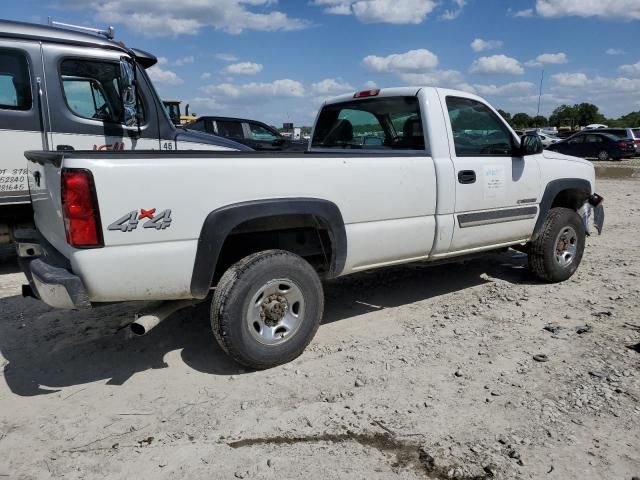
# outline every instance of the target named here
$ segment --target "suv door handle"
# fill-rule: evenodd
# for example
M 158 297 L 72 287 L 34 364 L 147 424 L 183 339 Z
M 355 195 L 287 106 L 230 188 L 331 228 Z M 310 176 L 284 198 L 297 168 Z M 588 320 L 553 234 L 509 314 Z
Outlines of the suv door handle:
M 463 170 L 458 172 L 458 179 L 459 183 L 464 184 L 470 184 L 475 183 L 476 179 L 476 175 L 475 171 L 471 170 Z

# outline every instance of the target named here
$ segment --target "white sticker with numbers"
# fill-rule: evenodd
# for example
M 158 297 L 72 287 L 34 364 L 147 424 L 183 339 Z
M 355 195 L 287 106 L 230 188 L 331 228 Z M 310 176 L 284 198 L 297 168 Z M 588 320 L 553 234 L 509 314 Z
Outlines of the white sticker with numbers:
M 504 199 L 506 194 L 505 190 L 506 188 L 506 175 L 504 166 L 500 165 L 488 165 L 484 167 L 484 176 L 483 180 L 484 190 L 484 199 Z

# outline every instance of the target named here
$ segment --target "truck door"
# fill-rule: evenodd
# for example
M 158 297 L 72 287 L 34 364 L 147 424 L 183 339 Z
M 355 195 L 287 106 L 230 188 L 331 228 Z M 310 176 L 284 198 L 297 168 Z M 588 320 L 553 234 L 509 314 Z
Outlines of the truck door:
M 127 79 L 123 77 L 120 64 L 121 58 L 126 57 L 124 52 L 60 45 L 47 45 L 43 48 L 47 77 L 47 93 L 51 118 L 51 149 L 100 150 L 159 149 L 160 145 L 155 104 L 146 98 L 141 89 L 137 87 L 139 128 L 127 120 L 123 97 Z
M 40 47 L 36 42 L 26 42 L 11 40 L 0 40 L 0 144 L 3 148 L 0 163 L 0 217 L 16 217 L 16 209 L 22 204 L 28 205 L 30 201 L 27 180 L 27 163 L 23 151 L 45 149 L 46 143 L 41 123 L 45 118 L 40 115 L 41 99 L 38 86 L 43 77 Z
M 524 157 L 514 155 L 517 140 L 501 118 L 490 107 L 478 100 L 447 95 L 443 102 L 448 113 L 447 124 L 452 162 L 455 170 L 455 225 L 450 251 L 463 251 L 527 239 L 533 230 L 539 209 L 540 179 L 539 167 L 536 155 Z

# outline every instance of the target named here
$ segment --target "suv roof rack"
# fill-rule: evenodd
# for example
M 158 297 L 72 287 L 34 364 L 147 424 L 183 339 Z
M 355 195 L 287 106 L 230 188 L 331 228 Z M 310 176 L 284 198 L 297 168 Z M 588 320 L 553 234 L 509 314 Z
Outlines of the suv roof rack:
M 48 17 L 48 25 L 54 27 L 62 27 L 95 34 L 103 36 L 110 40 L 114 40 L 115 31 L 114 27 L 110 26 L 103 30 L 102 29 L 76 25 L 55 21 L 50 17 Z

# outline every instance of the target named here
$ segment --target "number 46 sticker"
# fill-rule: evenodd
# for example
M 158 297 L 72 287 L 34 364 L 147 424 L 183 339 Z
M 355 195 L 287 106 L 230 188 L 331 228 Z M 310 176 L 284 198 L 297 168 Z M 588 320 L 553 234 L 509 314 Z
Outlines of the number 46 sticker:
M 137 229 L 139 223 L 144 221 L 143 228 L 150 229 L 163 230 L 171 226 L 172 219 L 171 216 L 171 210 L 167 209 L 156 215 L 156 209 L 154 208 L 149 210 L 141 209 L 140 212 L 136 211 L 132 211 L 109 225 L 108 230 L 113 231 L 130 232 Z

